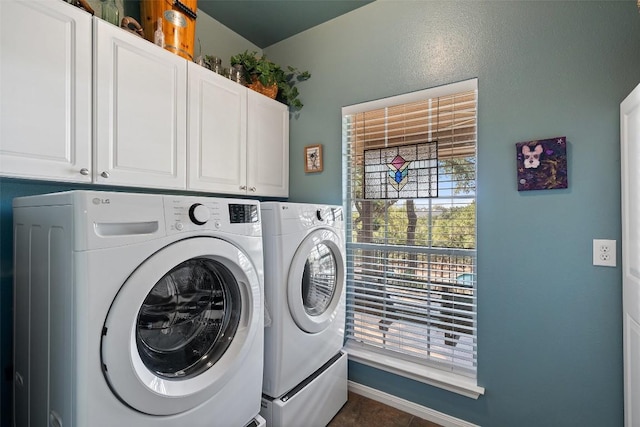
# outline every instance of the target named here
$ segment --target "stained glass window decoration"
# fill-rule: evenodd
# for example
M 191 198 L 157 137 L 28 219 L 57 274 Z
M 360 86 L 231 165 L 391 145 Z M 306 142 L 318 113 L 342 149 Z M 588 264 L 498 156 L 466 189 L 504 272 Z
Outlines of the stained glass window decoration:
M 374 149 L 364 150 L 364 199 L 401 199 L 434 198 L 438 197 L 438 145 L 437 141 Z

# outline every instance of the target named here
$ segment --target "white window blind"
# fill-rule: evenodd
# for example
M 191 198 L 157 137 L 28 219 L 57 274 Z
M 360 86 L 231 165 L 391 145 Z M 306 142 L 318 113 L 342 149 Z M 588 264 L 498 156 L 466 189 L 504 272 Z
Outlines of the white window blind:
M 343 108 L 344 177 L 347 214 L 347 339 L 391 356 L 475 378 L 477 361 L 476 311 L 476 191 L 477 81 L 464 82 Z M 430 160 L 416 160 L 416 147 L 429 146 Z M 430 170 L 422 173 L 421 165 Z M 371 194 L 385 197 L 372 198 Z M 368 171 L 380 172 L 376 176 Z

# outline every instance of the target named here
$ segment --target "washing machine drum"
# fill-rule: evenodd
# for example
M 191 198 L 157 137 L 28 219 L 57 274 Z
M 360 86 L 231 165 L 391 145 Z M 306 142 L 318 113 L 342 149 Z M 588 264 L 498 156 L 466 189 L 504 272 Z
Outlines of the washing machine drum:
M 297 249 L 291 263 L 288 279 L 288 303 L 291 314 L 298 327 L 307 333 L 317 333 L 327 329 L 336 316 L 336 311 L 341 308 L 340 301 L 344 291 L 345 272 L 344 249 L 344 240 L 330 229 L 321 229 L 315 231 L 307 236 Z
M 189 410 L 215 395 L 233 375 L 237 375 L 251 343 L 260 329 L 260 290 L 258 276 L 244 252 L 229 243 L 216 239 L 202 237 L 174 243 L 153 255 L 134 272 L 122 287 L 109 312 L 102 337 L 102 353 L 105 376 L 115 394 L 128 405 L 141 412 L 154 415 L 169 415 Z
M 217 362 L 231 343 L 237 329 L 240 317 L 240 294 L 237 282 L 228 269 L 220 262 L 206 258 L 195 258 L 181 263 L 162 277 L 147 295 L 137 316 L 136 337 L 137 350 L 142 361 L 146 367 L 160 377 L 167 378 L 190 378 L 198 375 Z

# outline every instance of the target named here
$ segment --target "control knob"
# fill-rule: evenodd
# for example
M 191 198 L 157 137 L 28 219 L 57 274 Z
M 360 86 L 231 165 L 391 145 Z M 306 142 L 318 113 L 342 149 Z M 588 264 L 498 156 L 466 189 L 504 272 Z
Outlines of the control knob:
M 210 218 L 210 212 L 208 208 L 200 203 L 192 204 L 189 210 L 189 217 L 192 222 L 197 225 L 204 225 Z

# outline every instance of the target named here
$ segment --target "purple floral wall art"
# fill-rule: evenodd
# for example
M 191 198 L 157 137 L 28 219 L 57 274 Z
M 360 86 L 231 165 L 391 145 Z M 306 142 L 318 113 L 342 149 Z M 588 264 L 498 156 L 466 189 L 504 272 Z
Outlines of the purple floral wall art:
M 566 138 L 565 136 L 547 139 L 522 142 L 516 144 L 517 154 L 517 169 L 518 191 L 538 190 L 559 189 L 568 188 L 567 171 L 567 161 Z

